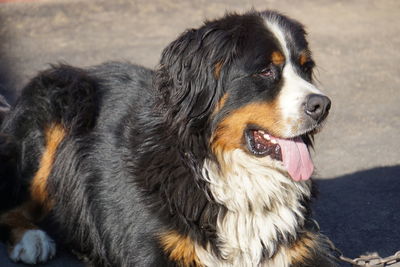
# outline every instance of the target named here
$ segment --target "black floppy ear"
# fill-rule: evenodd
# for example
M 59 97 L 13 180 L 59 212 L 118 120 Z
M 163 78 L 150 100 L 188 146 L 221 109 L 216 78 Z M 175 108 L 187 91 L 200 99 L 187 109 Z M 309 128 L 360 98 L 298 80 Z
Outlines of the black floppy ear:
M 217 65 L 219 77 L 221 71 L 220 67 L 226 56 L 227 52 L 228 39 L 222 37 L 221 31 L 205 26 L 197 30 L 189 30 L 182 34 L 178 39 L 173 42 L 163 51 L 159 68 L 156 74 L 155 81 L 155 86 L 159 92 L 161 97 L 160 102 L 165 111 L 170 113 L 169 116 L 176 123 L 182 122 L 189 126 L 195 125 L 207 118 L 223 93 L 220 87 L 218 78 L 215 74 Z

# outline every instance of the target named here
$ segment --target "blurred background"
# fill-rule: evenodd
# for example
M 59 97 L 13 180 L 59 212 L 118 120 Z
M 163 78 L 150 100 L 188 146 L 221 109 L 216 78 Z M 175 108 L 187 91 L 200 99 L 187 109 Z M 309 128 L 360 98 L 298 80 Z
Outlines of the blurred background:
M 368 252 L 376 252 L 383 256 L 388 256 L 400 249 L 400 30 L 400 0 L 265 0 L 261 1 L 227 0 L 216 1 L 206 0 L 187 1 L 181 0 L 28 0 L 24 1 L 0 0 L 0 91 L 10 102 L 14 102 L 24 84 L 38 72 L 55 63 L 61 62 L 83 67 L 107 61 L 130 61 L 152 68 L 156 66 L 163 48 L 186 29 L 200 26 L 204 20 L 219 17 L 230 11 L 243 12 L 252 8 L 257 10 L 274 9 L 300 21 L 306 26 L 310 44 L 317 66 L 316 76 L 318 85 L 331 97 L 333 104 L 331 114 L 324 129 L 316 138 L 314 158 L 317 169 L 315 179 L 319 187 L 320 194 L 314 205 L 315 215 L 324 233 L 349 257 L 355 257 Z M 74 257 L 61 250 L 57 258 L 45 266 L 80 266 Z M 0 266 L 13 266 L 6 257 L 4 246 L 0 244 Z

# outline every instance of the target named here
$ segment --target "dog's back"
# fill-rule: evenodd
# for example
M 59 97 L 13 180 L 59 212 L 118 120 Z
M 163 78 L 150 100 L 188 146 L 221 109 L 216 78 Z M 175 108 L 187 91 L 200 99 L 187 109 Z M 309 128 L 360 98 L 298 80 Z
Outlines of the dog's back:
M 147 215 L 143 202 L 133 184 L 120 185 L 121 181 L 130 174 L 126 173 L 122 150 L 127 149 L 128 142 L 132 144 L 128 131 L 133 129 L 136 117 L 147 116 L 144 107 L 149 108 L 154 105 L 154 95 L 150 90 L 153 72 L 147 69 L 126 63 L 108 63 L 85 70 L 63 65 L 54 67 L 41 73 L 23 89 L 21 97 L 5 118 L 1 128 L 2 140 L 0 155 L 8 160 L 1 161 L 1 187 L 4 199 L 3 209 L 12 210 L 2 215 L 1 220 L 3 236 L 9 239 L 18 239 L 19 233 L 30 229 L 29 225 L 25 225 L 24 219 L 35 221 L 40 220 L 51 210 L 59 216 L 54 216 L 63 232 L 66 244 L 98 261 L 92 264 L 99 265 L 108 265 L 107 258 L 112 258 L 122 266 L 128 263 L 137 262 L 146 266 L 164 264 L 163 254 L 156 258 L 159 248 L 151 232 L 161 227 L 155 218 Z M 52 256 L 54 252 L 51 239 L 44 233 L 34 233 L 37 238 L 41 238 L 42 251 L 42 255 L 26 255 L 22 251 L 11 254 L 12 259 L 35 263 Z M 119 246 L 128 240 L 141 240 L 129 245 L 129 250 L 106 250 L 104 245 Z M 117 233 L 126 232 L 126 240 L 113 239 L 112 231 Z M 90 203 L 107 201 L 107 209 L 102 210 Z M 123 220 L 128 216 L 135 219 L 135 225 Z M 98 228 L 107 228 L 108 235 L 100 233 Z M 27 218 L 23 218 L 25 213 L 33 213 Z M 13 228 L 3 226 L 13 223 Z M 136 138 L 141 134 L 139 129 Z

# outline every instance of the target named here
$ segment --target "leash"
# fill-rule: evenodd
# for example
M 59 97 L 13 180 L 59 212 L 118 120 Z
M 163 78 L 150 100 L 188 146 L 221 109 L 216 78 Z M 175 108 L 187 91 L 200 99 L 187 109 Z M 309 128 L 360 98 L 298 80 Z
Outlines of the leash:
M 328 239 L 329 242 L 332 249 L 338 254 L 337 258 L 341 261 L 350 264 L 354 267 L 384 267 L 391 266 L 396 267 L 393 265 L 400 266 L 395 263 L 400 263 L 400 251 L 398 251 L 394 254 L 390 256 L 384 258 L 380 257 L 377 253 L 375 253 L 368 255 L 363 255 L 359 257 L 352 259 L 344 256 L 342 252 L 333 244 L 333 242 Z
M 326 237 L 328 244 L 335 253 L 334 257 L 335 257 L 340 261 L 345 263 L 350 264 L 354 267 L 400 267 L 400 251 L 398 251 L 392 255 L 384 258 L 380 257 L 377 253 L 366 255 L 362 255 L 354 259 L 344 256 L 341 250 L 338 249 L 330 239 Z M 317 221 L 313 219 L 307 221 L 309 227 L 319 232 L 320 232 L 320 227 Z

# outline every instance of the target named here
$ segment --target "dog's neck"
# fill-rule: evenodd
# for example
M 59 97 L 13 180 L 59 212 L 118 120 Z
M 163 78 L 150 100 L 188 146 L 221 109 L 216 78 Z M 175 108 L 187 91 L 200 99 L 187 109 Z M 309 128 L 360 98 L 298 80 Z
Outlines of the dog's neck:
M 278 258 L 283 245 L 288 246 L 296 237 L 298 230 L 303 226 L 306 209 L 303 204 L 310 196 L 311 187 L 309 182 L 295 182 L 286 176 L 282 164 L 267 157 L 261 158 L 253 157 L 238 149 L 223 154 L 219 159 L 220 164 L 210 160 L 205 160 L 203 175 L 209 184 L 210 191 L 216 202 L 225 207 L 227 211 L 218 216 L 216 228 L 217 232 L 219 254 L 218 260 L 209 249 L 197 248 L 198 256 L 205 265 L 220 266 L 251 266 L 256 263 L 267 262 L 273 260 L 281 262 Z

